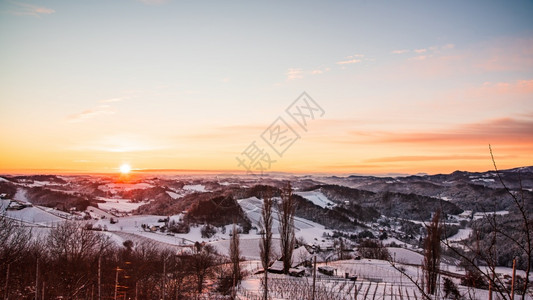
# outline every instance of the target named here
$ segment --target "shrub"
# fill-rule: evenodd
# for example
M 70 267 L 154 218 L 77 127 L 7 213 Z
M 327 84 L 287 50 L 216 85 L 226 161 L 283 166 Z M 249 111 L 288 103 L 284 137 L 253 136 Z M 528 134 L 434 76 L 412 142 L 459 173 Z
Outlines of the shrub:
M 208 224 L 201 228 L 201 234 L 202 238 L 210 238 L 216 234 L 216 228 Z
M 445 298 L 449 298 L 454 299 L 456 300 L 461 298 L 461 296 L 458 290 L 457 286 L 450 278 L 446 277 L 444 277 L 444 279 L 443 290 L 445 294 Z

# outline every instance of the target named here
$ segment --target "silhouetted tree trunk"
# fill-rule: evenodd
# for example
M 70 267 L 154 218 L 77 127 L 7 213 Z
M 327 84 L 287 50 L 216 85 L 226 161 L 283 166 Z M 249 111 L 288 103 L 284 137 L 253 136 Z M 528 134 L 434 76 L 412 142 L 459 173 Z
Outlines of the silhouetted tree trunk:
M 264 284 L 263 299 L 266 300 L 268 299 L 268 269 L 271 261 L 272 253 L 272 224 L 273 220 L 272 213 L 273 201 L 271 195 L 270 190 L 267 190 L 263 198 L 262 214 L 260 224 L 261 235 L 260 248 L 260 253 L 261 261 L 264 271 Z
M 232 274 L 233 285 L 232 295 L 234 299 L 235 297 L 236 287 L 241 279 L 240 260 L 240 243 L 239 234 L 236 226 L 234 222 L 232 232 L 232 237 L 230 245 L 230 257 L 232 265 Z
M 425 286 L 428 294 L 434 295 L 437 287 L 437 279 L 440 269 L 441 252 L 440 239 L 442 232 L 442 225 L 440 222 L 441 213 L 439 209 L 434 215 L 430 224 L 426 226 L 427 230 L 427 235 L 424 244 L 424 265 L 423 263 Z
M 196 293 L 201 294 L 203 290 L 205 280 L 211 277 L 214 271 L 212 267 L 217 263 L 216 258 L 216 252 L 214 248 L 210 245 L 203 245 L 198 244 L 198 247 L 196 247 L 195 253 L 190 257 L 189 264 L 193 275 L 196 279 Z
M 292 263 L 292 254 L 294 249 L 295 243 L 294 221 L 294 217 L 296 206 L 296 204 L 292 196 L 292 188 L 289 181 L 282 191 L 281 198 L 281 202 L 278 206 L 278 213 L 280 225 L 279 229 L 280 235 L 280 239 L 283 263 L 283 272 L 287 275 Z

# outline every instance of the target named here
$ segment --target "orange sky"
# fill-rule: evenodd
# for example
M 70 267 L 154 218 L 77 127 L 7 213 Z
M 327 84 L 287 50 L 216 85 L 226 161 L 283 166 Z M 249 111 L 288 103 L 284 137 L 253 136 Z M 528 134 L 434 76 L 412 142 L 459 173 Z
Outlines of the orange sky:
M 97 1 L 86 3 L 0 1 L 0 159 L 0 173 L 117 172 L 120 164 L 129 163 L 134 170 L 194 170 L 214 172 L 244 172 L 237 159 L 255 141 L 264 156 L 266 152 L 272 159 L 265 172 L 330 173 L 342 174 L 447 173 L 455 170 L 484 171 L 492 169 L 488 145 L 492 145 L 500 169 L 533 165 L 533 23 L 530 17 L 533 5 L 529 0 L 504 5 L 490 1 L 421 3 L 408 1 L 388 4 L 359 1 L 340 1 L 334 4 L 299 2 L 270 5 L 255 3 L 236 5 L 181 3 L 174 1 L 128 1 L 123 2 Z M 261 137 L 279 116 L 300 137 L 280 156 Z M 322 110 L 307 119 L 305 130 L 285 111 L 305 90 Z

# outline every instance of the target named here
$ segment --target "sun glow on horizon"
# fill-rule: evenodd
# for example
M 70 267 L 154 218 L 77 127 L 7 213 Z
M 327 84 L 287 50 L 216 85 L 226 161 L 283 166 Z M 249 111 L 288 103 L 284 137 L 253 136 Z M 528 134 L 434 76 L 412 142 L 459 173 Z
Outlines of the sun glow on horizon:
M 126 164 L 122 164 L 119 169 L 120 169 L 120 173 L 125 174 L 127 174 L 131 172 L 131 166 L 129 164 L 125 163 Z
M 251 1 L 231 7 L 215 0 L 207 10 L 201 3 L 160 0 L 121 1 L 92 1 L 100 21 L 96 25 L 87 12 L 88 6 L 67 1 L 49 1 L 38 7 L 14 0 L 0 2 L 0 45 L 11 45 L 0 49 L 0 174 L 105 174 L 119 181 L 133 182 L 146 174 L 228 173 L 245 174 L 249 172 L 334 175 L 447 174 L 456 170 L 482 172 L 493 169 L 488 147 L 491 143 L 499 169 L 508 169 L 533 165 L 533 23 L 527 11 L 533 11 L 533 1 L 519 0 L 503 4 L 498 1 L 439 2 L 398 1 L 385 4 L 375 1 L 343 1 L 337 5 L 306 1 L 304 14 L 300 2 L 284 1 L 272 5 Z M 295 100 L 305 91 L 315 104 Z M 268 11 L 258 22 L 255 11 Z M 146 23 L 147 13 L 160 21 Z M 58 49 L 67 44 L 68 55 Z M 360 26 L 371 19 L 372 26 Z M 110 29 L 108 24 L 124 24 Z

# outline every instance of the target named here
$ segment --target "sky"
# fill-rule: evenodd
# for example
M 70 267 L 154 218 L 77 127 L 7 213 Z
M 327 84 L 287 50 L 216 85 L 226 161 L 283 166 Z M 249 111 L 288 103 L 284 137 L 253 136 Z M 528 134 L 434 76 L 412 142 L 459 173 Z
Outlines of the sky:
M 349 174 L 384 174 L 447 173 L 457 170 L 484 171 L 493 169 L 489 143 L 500 169 L 533 165 L 533 1 L 242 1 L 110 0 L 74 1 L 0 0 L 0 173 L 33 172 L 115 172 L 126 162 L 135 170 L 186 170 L 265 173 L 276 172 Z

